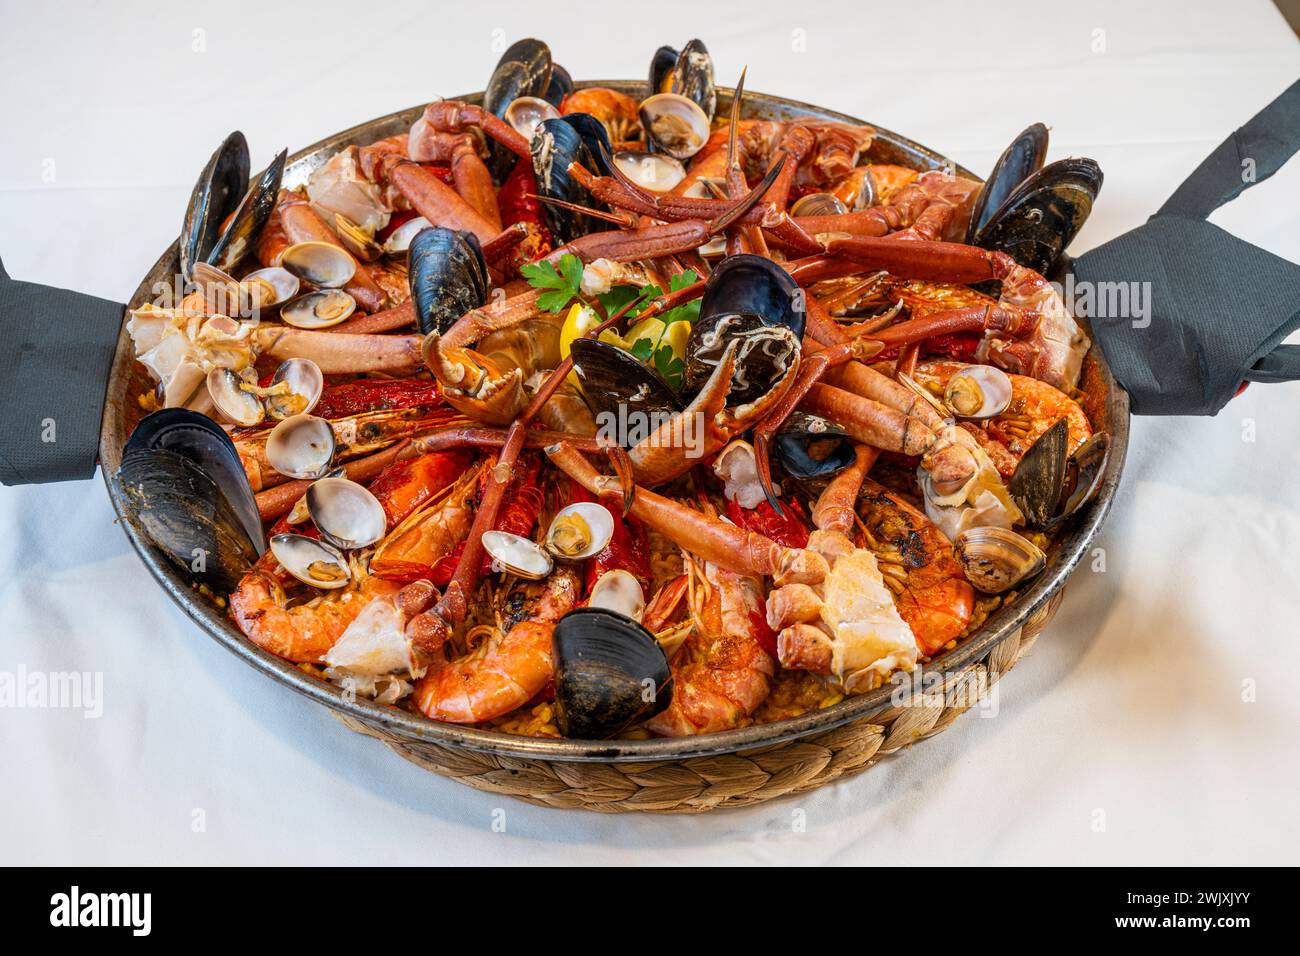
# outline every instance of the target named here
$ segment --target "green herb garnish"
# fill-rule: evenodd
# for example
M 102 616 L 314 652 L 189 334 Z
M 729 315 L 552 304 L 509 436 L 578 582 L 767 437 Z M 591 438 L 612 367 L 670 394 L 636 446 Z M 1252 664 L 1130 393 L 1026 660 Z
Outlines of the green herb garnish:
M 532 287 L 547 290 L 538 297 L 537 304 L 539 309 L 557 314 L 574 299 L 580 297 L 583 264 L 579 258 L 566 252 L 559 260 L 559 270 L 546 260 L 522 266 L 519 271 Z

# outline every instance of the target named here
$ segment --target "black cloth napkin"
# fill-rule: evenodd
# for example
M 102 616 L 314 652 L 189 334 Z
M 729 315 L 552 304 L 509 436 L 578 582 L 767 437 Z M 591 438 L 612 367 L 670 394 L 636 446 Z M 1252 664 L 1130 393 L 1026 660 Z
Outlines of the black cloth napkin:
M 1145 224 L 1081 256 L 1072 263 L 1077 287 L 1092 291 L 1091 327 L 1114 375 L 1130 394 L 1133 413 L 1148 415 L 1215 415 L 1235 394 L 1242 382 L 1276 382 L 1300 378 L 1300 347 L 1278 344 L 1300 325 L 1300 266 L 1262 250 L 1205 221 L 1212 211 L 1278 170 L 1300 147 L 1300 84 L 1299 80 L 1220 145 Z M 1148 314 L 1135 320 L 1131 307 L 1124 315 L 1107 314 L 1094 306 L 1106 297 L 1096 292 L 1102 283 L 1149 283 Z
M 102 298 L 11 279 L 0 261 L 0 331 L 4 344 L 0 351 L 0 483 L 11 485 L 90 478 L 94 472 L 107 382 L 125 306 Z

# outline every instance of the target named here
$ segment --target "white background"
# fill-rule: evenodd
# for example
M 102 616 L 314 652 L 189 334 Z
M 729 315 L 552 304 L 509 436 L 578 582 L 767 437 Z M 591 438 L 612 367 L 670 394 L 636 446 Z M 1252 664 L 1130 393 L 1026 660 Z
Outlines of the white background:
M 188 622 L 148 577 L 116 527 L 101 481 L 0 490 L 0 670 L 102 671 L 105 700 L 100 720 L 60 710 L 0 709 L 0 861 L 52 863 L 490 862 L 1109 863 L 1297 862 L 1300 700 L 1297 544 L 1300 540 L 1300 385 L 1253 387 L 1215 419 L 1136 419 L 1120 496 L 1101 537 L 1106 571 L 1080 570 L 1050 631 L 1001 687 L 998 717 L 967 716 L 943 734 L 845 784 L 745 811 L 677 818 L 550 811 L 478 793 L 418 770 L 237 661 Z M 983 173 L 1015 132 L 1038 119 L 1052 126 L 1051 156 L 1095 156 L 1107 174 L 1099 205 L 1073 249 L 1076 254 L 1141 223 L 1210 149 L 1300 75 L 1300 44 L 1270 3 L 947 3 L 566 3 L 553 0 L 516 10 L 492 3 L 412 4 L 402 13 L 363 3 L 4 3 L 0 39 L 0 253 L 11 275 L 124 300 L 178 229 L 192 182 L 215 145 L 234 127 L 248 134 L 256 169 L 283 145 L 294 149 L 382 113 L 484 85 L 503 40 L 540 35 L 576 77 L 642 77 L 655 46 L 704 37 L 726 85 L 748 64 L 750 88 L 823 104 L 901 131 Z M 1213 221 L 1281 255 L 1300 262 L 1299 162 L 1218 213 Z M 505 808 L 506 833 L 491 831 L 495 809 Z M 807 832 L 791 832 L 795 809 L 805 811 Z

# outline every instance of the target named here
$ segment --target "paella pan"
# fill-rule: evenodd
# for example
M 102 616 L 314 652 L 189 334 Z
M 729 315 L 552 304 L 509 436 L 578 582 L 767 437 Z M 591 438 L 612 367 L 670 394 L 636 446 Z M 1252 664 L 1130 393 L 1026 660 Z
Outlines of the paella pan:
M 927 670 L 954 672 L 981 658 L 1050 604 L 1098 530 L 1119 477 L 1127 435 L 1126 401 L 1049 279 L 1100 187 L 1100 171 L 1086 159 L 1046 163 L 1046 130 L 1031 126 L 1012 143 L 986 182 L 902 137 L 838 113 L 716 85 L 703 43 L 654 55 L 648 81 L 572 83 L 540 41 L 521 41 L 505 53 L 486 90 L 375 119 L 249 175 L 246 143 L 232 134 L 201 173 L 179 237 L 140 286 L 118 346 L 100 450 L 110 492 L 131 541 L 162 586 L 211 636 L 280 682 L 389 737 L 541 761 L 641 762 L 729 753 L 827 731 L 896 705 L 907 679 Z

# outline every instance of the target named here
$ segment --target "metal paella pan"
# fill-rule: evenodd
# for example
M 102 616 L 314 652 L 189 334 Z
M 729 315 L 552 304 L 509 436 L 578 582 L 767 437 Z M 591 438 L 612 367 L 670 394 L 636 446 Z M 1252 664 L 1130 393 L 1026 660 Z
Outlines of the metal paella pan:
M 733 752 L 795 739 L 857 721 L 890 706 L 893 687 L 889 684 L 790 719 L 697 736 L 601 740 L 535 738 L 436 721 L 352 695 L 253 644 L 232 622 L 227 612 L 194 588 L 188 578 L 152 544 L 133 521 L 120 522 L 146 567 L 172 599 L 211 637 L 256 668 L 303 695 L 395 738 L 542 761 L 616 762 L 661 761 Z M 980 628 L 953 649 L 934 655 L 927 668 L 951 673 L 979 659 L 1021 627 L 1060 592 L 1099 530 L 1118 486 L 1128 438 L 1128 400 L 1107 369 L 1099 351 L 1094 347 L 1083 360 L 1079 399 L 1095 430 L 1108 432 L 1111 445 L 1093 497 L 1073 515 L 1046 548 L 1046 568 L 1018 591 L 1015 601 L 999 607 Z M 136 358 L 133 342 L 124 327 L 119 336 L 100 439 L 100 462 L 116 512 L 124 516 L 131 506 L 112 477 L 121 465 L 127 440 L 144 414 L 140 400 L 156 387 Z M 421 115 L 423 105 L 381 117 L 328 138 L 287 158 L 282 184 L 289 189 L 305 184 L 310 174 L 347 145 L 365 145 L 406 132 Z M 925 170 L 948 169 L 971 179 L 978 179 L 934 151 L 877 126 L 869 151 L 870 160 Z M 745 118 L 781 120 L 803 117 L 866 125 L 853 117 L 778 97 L 745 92 L 742 113 Z M 168 285 L 181 268 L 179 243 L 172 243 L 141 283 L 128 307 L 137 308 L 149 302 L 159 284 Z M 575 84 L 575 89 L 609 88 L 638 98 L 646 92 L 643 81 L 599 81 Z M 722 117 L 730 106 L 733 90 L 717 88 L 717 114 Z M 455 98 L 470 104 L 483 103 L 482 92 Z

